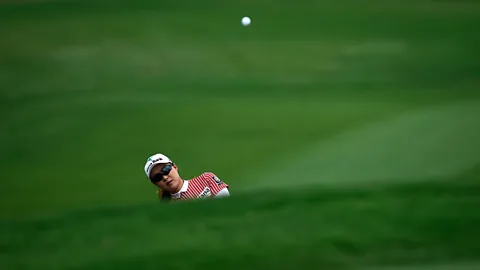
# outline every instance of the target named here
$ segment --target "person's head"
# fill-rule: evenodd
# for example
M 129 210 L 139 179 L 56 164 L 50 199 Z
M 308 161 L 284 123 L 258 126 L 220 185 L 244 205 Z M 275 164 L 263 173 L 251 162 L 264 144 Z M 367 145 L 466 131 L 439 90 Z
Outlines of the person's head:
M 171 161 L 168 157 L 162 154 L 155 154 L 147 159 L 144 170 L 149 180 L 155 185 L 159 188 L 166 192 L 175 193 L 179 191 L 181 187 L 183 181 L 178 172 L 178 168 L 176 164 Z

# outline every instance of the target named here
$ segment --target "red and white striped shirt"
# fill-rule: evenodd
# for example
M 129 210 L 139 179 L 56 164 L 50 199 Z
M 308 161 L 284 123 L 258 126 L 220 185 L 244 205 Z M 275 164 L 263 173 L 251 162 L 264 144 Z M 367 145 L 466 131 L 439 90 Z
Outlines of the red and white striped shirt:
M 171 194 L 171 200 L 188 200 L 204 198 L 209 198 L 217 196 L 222 190 L 230 188 L 229 186 L 222 181 L 214 174 L 210 172 L 205 172 L 199 176 L 189 180 L 185 180 L 181 189 L 178 193 Z

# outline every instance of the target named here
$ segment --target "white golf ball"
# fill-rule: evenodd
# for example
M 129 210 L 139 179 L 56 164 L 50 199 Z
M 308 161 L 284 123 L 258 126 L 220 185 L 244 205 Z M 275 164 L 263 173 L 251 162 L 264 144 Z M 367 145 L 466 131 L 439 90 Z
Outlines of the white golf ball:
M 242 23 L 244 26 L 248 26 L 251 22 L 251 19 L 248 17 L 243 17 L 242 19 Z

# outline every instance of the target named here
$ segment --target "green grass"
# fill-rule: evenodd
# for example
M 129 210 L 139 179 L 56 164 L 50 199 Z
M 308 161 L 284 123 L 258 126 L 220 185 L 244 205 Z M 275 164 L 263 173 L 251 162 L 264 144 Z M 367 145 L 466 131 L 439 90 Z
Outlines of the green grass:
M 92 269 L 137 268 L 205 269 L 232 265 L 229 269 L 292 268 L 343 268 L 356 269 L 374 267 L 447 267 L 479 262 L 478 188 L 480 156 L 480 50 L 480 40 L 475 30 L 480 26 L 480 6 L 477 2 L 437 1 L 299 1 L 139 1 L 42 1 L 0 5 L 0 209 L 0 269 Z M 231 186 L 231 200 L 166 206 L 158 205 L 154 188 L 146 181 L 142 168 L 148 155 L 162 151 L 177 162 L 185 179 L 211 170 Z M 240 25 L 241 16 L 252 16 L 252 25 L 246 28 Z
M 413 264 L 477 259 L 480 237 L 478 230 L 480 217 L 477 210 L 480 205 L 478 198 L 479 182 L 470 180 L 468 174 L 432 186 L 429 182 L 402 187 L 373 187 L 354 190 L 340 190 L 334 189 L 312 190 L 289 194 L 272 192 L 266 196 L 238 195 L 228 200 L 167 206 L 147 204 L 76 212 L 51 218 L 26 222 L 13 221 L 4 224 L 2 229 L 12 232 L 3 241 L 7 265 L 20 269 L 128 269 L 134 267 L 145 269 L 166 268 L 170 269 L 203 268 L 223 269 L 226 263 L 231 269 L 255 269 L 274 268 L 291 269 L 295 267 L 331 267 L 335 269 L 343 267 L 358 267 L 375 264 Z
M 361 270 L 426 270 L 430 269 L 445 270 L 473 270 L 478 269 L 480 264 L 477 262 L 460 262 L 462 263 L 440 264 L 422 264 L 411 266 L 395 266 L 391 267 L 387 266 L 383 267 L 365 268 Z

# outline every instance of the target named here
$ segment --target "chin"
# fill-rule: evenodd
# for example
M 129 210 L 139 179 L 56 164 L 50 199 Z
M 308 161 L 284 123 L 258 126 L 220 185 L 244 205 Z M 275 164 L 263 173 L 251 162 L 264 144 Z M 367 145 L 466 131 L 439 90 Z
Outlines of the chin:
M 171 186 L 170 185 L 170 189 L 172 190 L 173 193 L 174 191 L 175 190 L 180 186 L 178 185 L 180 184 L 176 183 Z
M 167 187 L 163 190 L 170 192 L 170 193 L 174 193 L 174 192 L 178 186 L 177 184 L 173 184 L 173 185 Z

